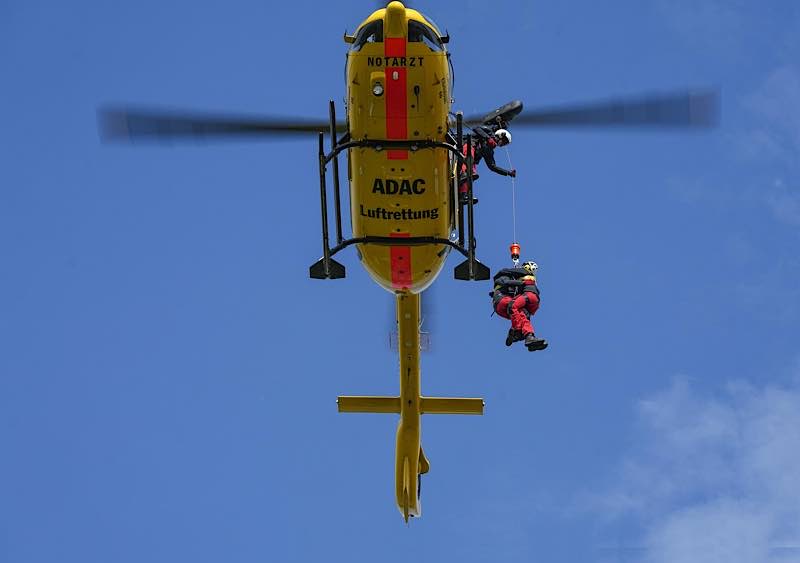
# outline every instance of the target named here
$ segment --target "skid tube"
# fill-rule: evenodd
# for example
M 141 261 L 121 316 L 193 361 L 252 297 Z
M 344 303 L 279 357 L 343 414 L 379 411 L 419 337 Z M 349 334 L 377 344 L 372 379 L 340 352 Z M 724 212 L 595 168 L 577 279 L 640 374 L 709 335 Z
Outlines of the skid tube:
M 338 168 L 338 156 L 342 151 L 358 147 L 372 148 L 377 151 L 396 149 L 405 149 L 414 152 L 421 149 L 443 148 L 450 152 L 460 165 L 466 165 L 468 171 L 472 169 L 472 142 L 469 135 L 462 136 L 463 117 L 460 112 L 456 115 L 457 127 L 457 145 L 441 141 L 421 140 L 351 140 L 348 131 L 338 140 L 336 134 L 335 106 L 332 99 L 329 104 L 331 152 L 326 154 L 324 148 L 324 133 L 320 130 L 318 148 L 323 256 L 309 268 L 310 277 L 317 279 L 337 279 L 345 277 L 346 271 L 344 266 L 332 258 L 336 253 L 353 244 L 375 244 L 391 246 L 416 246 L 430 244 L 446 245 L 460 252 L 467 259 L 454 269 L 454 278 L 462 280 L 488 280 L 490 275 L 489 269 L 475 258 L 475 248 L 472 175 L 467 173 L 468 193 L 468 203 L 463 206 L 458 203 L 458 243 L 445 238 L 431 237 L 409 237 L 401 239 L 387 237 L 371 236 L 346 239 L 342 238 L 341 204 Z M 329 161 L 333 166 L 334 204 L 336 223 L 336 246 L 331 248 L 329 239 L 326 173 Z M 467 244 L 465 247 L 464 207 L 467 207 Z M 463 155 L 460 149 L 462 137 L 468 146 L 467 157 Z

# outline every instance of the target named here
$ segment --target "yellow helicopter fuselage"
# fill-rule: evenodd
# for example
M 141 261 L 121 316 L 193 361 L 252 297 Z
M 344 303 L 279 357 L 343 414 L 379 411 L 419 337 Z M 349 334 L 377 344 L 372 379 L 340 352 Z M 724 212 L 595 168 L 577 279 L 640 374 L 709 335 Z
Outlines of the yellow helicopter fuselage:
M 360 25 L 347 58 L 347 115 L 350 138 L 354 140 L 369 139 L 414 141 L 445 141 L 450 103 L 450 75 L 446 51 L 435 26 L 417 11 L 404 8 L 400 2 L 391 2 L 386 9 L 378 10 Z M 354 237 L 377 236 L 398 238 L 426 236 L 448 239 L 454 226 L 452 210 L 453 202 L 450 158 L 446 149 L 439 148 L 420 150 L 397 149 L 377 151 L 373 148 L 360 147 L 348 149 L 352 230 Z M 448 245 L 402 246 L 387 246 L 364 244 L 357 248 L 363 266 L 374 280 L 389 291 L 418 293 L 430 285 L 442 269 L 449 250 Z

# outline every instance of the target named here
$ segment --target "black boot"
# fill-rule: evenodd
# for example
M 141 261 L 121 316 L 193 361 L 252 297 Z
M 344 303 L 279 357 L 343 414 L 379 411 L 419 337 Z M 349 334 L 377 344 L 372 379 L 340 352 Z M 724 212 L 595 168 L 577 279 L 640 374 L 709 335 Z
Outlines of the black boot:
M 459 195 L 459 203 L 462 205 L 467 205 L 469 201 L 467 192 L 461 192 Z M 473 205 L 477 205 L 478 203 L 478 198 L 473 197 Z
M 521 331 L 514 329 L 509 329 L 505 342 L 506 346 L 511 346 L 513 343 L 524 339 L 523 335 L 522 335 Z
M 547 341 L 543 339 L 536 337 L 532 332 L 525 337 L 525 345 L 529 351 L 536 351 L 545 349 L 548 345 Z

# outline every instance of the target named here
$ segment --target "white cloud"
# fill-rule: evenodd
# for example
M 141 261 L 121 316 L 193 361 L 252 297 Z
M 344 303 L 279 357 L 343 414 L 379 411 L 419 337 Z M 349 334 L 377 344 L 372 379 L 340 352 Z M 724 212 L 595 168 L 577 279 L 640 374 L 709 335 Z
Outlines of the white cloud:
M 770 538 L 771 518 L 760 512 L 756 506 L 726 498 L 700 505 L 692 506 L 678 511 L 664 519 L 661 525 L 651 531 L 648 538 L 650 549 L 646 551 L 646 561 L 664 563 L 702 562 L 707 563 L 767 562 L 771 551 Z
M 800 226 L 800 189 L 792 189 L 781 179 L 776 179 L 773 184 L 772 190 L 767 193 L 766 199 L 767 204 L 776 218 L 785 223 L 795 226 Z
M 759 130 L 761 135 L 765 135 L 772 138 L 769 144 L 781 147 L 791 156 L 796 157 L 800 148 L 800 96 L 800 69 L 793 65 L 785 65 L 777 68 L 770 72 L 757 90 L 745 100 L 745 105 L 769 125 L 769 130 Z
M 779 387 L 770 385 L 762 388 L 740 383 L 730 385 L 720 398 L 702 397 L 686 379 L 677 379 L 669 389 L 639 403 L 640 441 L 622 467 L 618 486 L 603 497 L 602 509 L 620 519 L 628 518 L 642 525 L 641 536 L 630 540 L 643 545 L 642 560 L 647 562 L 762 563 L 793 561 L 800 562 L 800 386 Z
M 748 270 L 749 275 L 743 277 L 736 283 L 736 301 L 739 305 L 763 318 L 768 318 L 777 322 L 785 322 L 794 320 L 800 312 L 800 285 L 796 282 L 800 275 L 800 259 L 793 255 L 792 257 L 781 258 L 760 266 L 750 266 Z
M 672 178 L 667 186 L 677 198 L 687 203 L 719 206 L 751 204 L 767 209 L 778 222 L 795 227 L 800 225 L 800 67 L 794 64 L 777 67 L 770 71 L 754 89 L 740 99 L 737 108 L 744 122 L 736 131 L 727 133 L 725 140 L 738 158 L 734 164 L 738 169 L 749 163 L 754 174 L 752 181 L 742 182 L 736 177 L 733 188 L 718 178 Z
M 761 83 L 751 94 L 744 98 L 742 105 L 748 112 L 753 121 L 748 132 L 739 138 L 740 153 L 750 161 L 769 168 L 772 179 L 765 185 L 756 187 L 762 201 L 778 221 L 793 226 L 800 226 L 800 102 L 800 67 L 793 64 L 778 67 L 769 72 Z
M 692 44 L 697 44 L 706 49 L 713 49 L 718 52 L 729 53 L 733 49 L 741 49 L 742 37 L 746 34 L 749 11 L 744 0 L 705 0 L 701 3 L 690 0 L 655 0 L 654 6 L 661 17 L 687 41 Z

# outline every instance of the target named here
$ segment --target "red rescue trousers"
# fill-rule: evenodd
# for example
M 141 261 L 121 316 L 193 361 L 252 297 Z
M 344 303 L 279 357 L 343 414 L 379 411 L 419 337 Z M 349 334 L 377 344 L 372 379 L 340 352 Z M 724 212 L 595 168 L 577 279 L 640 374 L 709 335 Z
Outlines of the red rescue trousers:
M 500 316 L 511 320 L 511 329 L 520 330 L 524 336 L 535 333 L 529 317 L 535 314 L 539 307 L 539 298 L 534 292 L 525 292 L 516 296 L 505 296 L 500 299 L 495 307 L 495 311 Z
M 462 194 L 467 194 L 468 192 L 468 183 L 469 182 L 465 181 L 459 184 L 459 193 Z M 478 178 L 478 174 L 473 174 L 473 190 L 474 188 L 474 180 Z M 474 190 L 473 193 L 474 195 Z
M 461 164 L 459 179 L 461 183 L 459 185 L 459 193 L 466 194 L 468 190 L 467 173 L 466 175 L 467 168 L 466 164 Z M 472 145 L 472 152 L 473 161 L 472 170 L 473 183 L 479 176 L 477 169 L 477 164 L 475 161 L 475 145 Z M 462 154 L 466 156 L 467 154 L 467 144 L 465 143 L 462 148 Z

